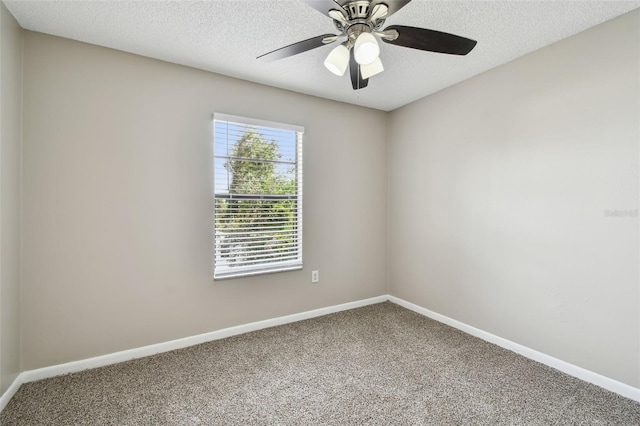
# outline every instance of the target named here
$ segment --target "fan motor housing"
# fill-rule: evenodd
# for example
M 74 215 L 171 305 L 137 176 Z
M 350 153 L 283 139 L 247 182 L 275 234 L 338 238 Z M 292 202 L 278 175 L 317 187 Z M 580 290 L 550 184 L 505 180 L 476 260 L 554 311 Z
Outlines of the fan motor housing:
M 354 43 L 356 39 L 361 33 L 366 32 L 371 32 L 371 30 L 370 26 L 365 23 L 357 23 L 352 25 L 347 28 L 346 33 L 349 39 Z
M 369 14 L 370 4 L 370 0 L 359 0 L 347 3 L 343 7 L 347 12 L 349 16 L 348 17 L 349 20 L 356 19 L 366 19 Z
M 362 32 L 370 32 L 381 28 L 385 21 L 384 19 L 377 19 L 373 21 L 368 20 L 371 9 L 370 5 L 371 1 L 369 0 L 357 0 L 349 2 L 348 1 L 338 2 L 347 13 L 346 19 L 347 23 L 336 20 L 334 20 L 334 24 L 339 31 L 348 35 L 355 33 L 356 36 Z M 367 28 L 362 27 L 364 24 Z

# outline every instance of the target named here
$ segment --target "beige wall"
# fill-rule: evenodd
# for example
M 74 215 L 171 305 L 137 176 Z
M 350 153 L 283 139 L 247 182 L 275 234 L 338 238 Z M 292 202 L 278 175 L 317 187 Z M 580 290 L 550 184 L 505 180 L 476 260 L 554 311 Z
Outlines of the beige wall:
M 24 67 L 24 190 L 23 345 L 23 368 L 27 370 L 179 338 L 231 326 L 385 294 L 386 261 L 385 206 L 386 166 L 385 113 L 316 98 L 68 40 L 26 31 Z M 304 270 L 214 282 L 212 278 L 212 115 L 214 111 L 304 126 Z M 311 285 L 311 269 L 320 270 L 320 283 Z
M 638 10 L 541 50 L 393 112 L 389 124 L 389 278 L 391 294 L 476 327 L 633 386 L 640 386 L 640 300 L 638 217 L 605 217 L 605 210 L 638 210 L 639 111 L 639 14 Z
M 20 371 L 20 323 L 19 319 L 20 275 L 20 174 L 22 89 L 22 30 L 2 3 L 0 3 L 0 395 L 9 387 Z

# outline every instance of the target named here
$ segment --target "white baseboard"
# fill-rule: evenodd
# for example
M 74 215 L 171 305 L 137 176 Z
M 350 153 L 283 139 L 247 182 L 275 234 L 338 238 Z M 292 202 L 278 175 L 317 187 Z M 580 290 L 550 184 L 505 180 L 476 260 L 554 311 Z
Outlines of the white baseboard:
M 630 399 L 640 402 L 640 389 L 634 387 L 564 361 L 490 333 L 476 328 L 456 320 L 432 311 L 394 296 L 389 296 L 388 300 L 394 303 L 420 314 L 465 332 L 481 339 L 517 353 L 525 357 L 541 363 L 575 377 L 613 392 Z
M 104 366 L 166 352 L 237 335 L 312 318 L 373 304 L 384 302 L 390 298 L 386 295 L 371 298 L 284 316 L 227 328 L 202 334 L 137 348 L 122 351 L 109 354 L 23 372 L 22 379 L 24 383 L 30 382 L 61 375 Z
M 113 364 L 191 346 L 266 328 L 290 323 L 369 305 L 389 301 L 425 316 L 458 329 L 467 333 L 573 376 L 611 391 L 633 400 L 640 402 L 640 389 L 628 385 L 577 366 L 500 337 L 393 296 L 383 295 L 376 297 L 332 306 L 237 326 L 202 334 L 82 360 L 22 372 L 0 398 L 0 410 L 1 412 L 22 384 L 47 378 Z
M 18 390 L 23 383 L 24 383 L 23 378 L 23 372 L 15 378 L 13 382 L 9 387 L 0 397 L 0 412 L 5 408 L 8 403 Z

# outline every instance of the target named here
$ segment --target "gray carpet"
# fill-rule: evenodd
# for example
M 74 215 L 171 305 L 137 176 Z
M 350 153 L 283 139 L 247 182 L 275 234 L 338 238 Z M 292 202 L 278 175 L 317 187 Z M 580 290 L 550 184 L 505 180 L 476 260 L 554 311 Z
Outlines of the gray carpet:
M 322 424 L 343 425 L 350 424 L 401 425 L 416 424 L 487 425 L 585 424 L 640 425 L 640 404 L 574 378 L 431 320 L 391 303 L 387 302 L 296 323 L 263 330 L 145 358 L 23 385 L 0 415 L 0 425 L 176 425 Z

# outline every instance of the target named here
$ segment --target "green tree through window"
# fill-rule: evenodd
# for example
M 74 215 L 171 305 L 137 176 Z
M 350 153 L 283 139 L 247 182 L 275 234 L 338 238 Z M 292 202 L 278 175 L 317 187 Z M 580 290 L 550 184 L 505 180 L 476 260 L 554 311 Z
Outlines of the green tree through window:
M 301 266 L 301 171 L 299 167 L 299 135 L 295 132 L 251 126 L 230 125 L 216 121 L 215 146 L 216 157 L 215 230 L 216 247 L 215 266 L 215 277 L 243 273 L 268 272 L 280 266 Z

